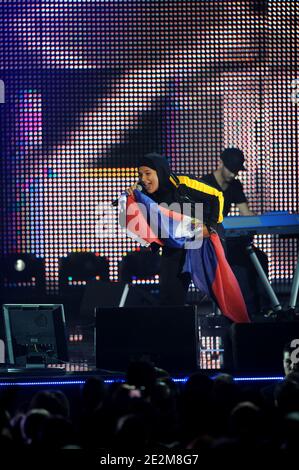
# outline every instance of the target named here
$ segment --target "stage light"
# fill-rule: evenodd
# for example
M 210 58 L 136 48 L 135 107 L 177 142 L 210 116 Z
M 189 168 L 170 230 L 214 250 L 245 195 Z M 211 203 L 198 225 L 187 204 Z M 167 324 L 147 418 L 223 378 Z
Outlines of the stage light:
M 135 279 L 146 279 L 155 277 L 160 271 L 161 258 L 158 252 L 155 253 L 151 251 L 145 250 L 136 251 L 129 253 L 125 256 L 123 258 L 120 264 L 120 277 L 122 281 L 127 282 L 131 282 Z
M 59 269 L 59 277 L 60 289 L 62 289 L 73 286 L 84 286 L 87 281 L 98 279 L 105 281 L 109 281 L 109 262 L 105 257 L 97 256 L 93 253 L 89 252 L 70 252 L 67 257 L 60 258 Z
M 16 271 L 21 272 L 25 270 L 26 269 L 26 265 L 25 263 L 22 259 L 18 259 L 18 261 L 17 259 L 14 265 Z
M 2 268 L 1 271 L 1 283 L 3 287 L 29 287 L 44 288 L 44 281 L 45 277 L 44 266 L 44 260 L 41 258 L 37 258 L 35 255 L 27 253 L 15 253 L 4 256 L 1 261 Z

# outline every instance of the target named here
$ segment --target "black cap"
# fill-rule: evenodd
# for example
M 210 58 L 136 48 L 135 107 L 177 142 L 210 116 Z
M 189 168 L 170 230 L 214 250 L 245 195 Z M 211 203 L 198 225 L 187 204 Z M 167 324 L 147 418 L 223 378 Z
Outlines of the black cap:
M 227 148 L 221 153 L 220 157 L 223 162 L 224 166 L 230 171 L 233 173 L 237 173 L 239 171 L 246 170 L 245 166 L 244 168 L 244 163 L 245 159 L 244 154 L 240 149 L 236 148 Z

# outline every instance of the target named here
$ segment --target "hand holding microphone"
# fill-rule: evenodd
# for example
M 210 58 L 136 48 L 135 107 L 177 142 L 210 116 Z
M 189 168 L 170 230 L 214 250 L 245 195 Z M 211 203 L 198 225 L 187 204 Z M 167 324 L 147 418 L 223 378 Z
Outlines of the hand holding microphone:
M 133 185 L 130 187 L 126 188 L 125 193 L 128 195 L 133 195 L 135 189 L 140 190 L 142 189 L 142 186 L 141 186 L 139 181 L 137 182 Z
M 140 181 L 138 180 L 135 184 L 127 188 L 126 187 L 125 193 L 128 195 L 132 195 L 134 194 L 134 190 L 136 189 L 140 191 L 142 191 L 143 188 Z M 114 207 L 118 206 L 119 200 L 119 198 L 118 198 L 114 200 L 111 205 Z

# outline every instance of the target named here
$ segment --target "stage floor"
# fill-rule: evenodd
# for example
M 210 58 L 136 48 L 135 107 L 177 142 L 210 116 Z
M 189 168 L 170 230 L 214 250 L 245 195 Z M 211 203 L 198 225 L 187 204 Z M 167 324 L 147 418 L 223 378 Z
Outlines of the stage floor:
M 48 386 L 79 386 L 84 384 L 90 377 L 96 377 L 108 384 L 115 382 L 126 382 L 126 374 L 109 374 L 105 371 L 95 369 L 87 372 L 70 372 L 60 369 L 48 369 L 32 370 L 8 368 L 0 368 L 0 388 L 10 387 L 33 386 L 41 387 Z M 283 375 L 241 375 L 237 374 L 232 377 L 234 381 L 242 383 L 260 383 L 272 381 L 275 382 L 283 379 Z M 175 374 L 169 377 L 175 382 L 184 384 L 188 379 L 190 374 Z M 213 378 L 222 372 L 213 370 L 200 371 Z
M 201 318 L 198 329 L 196 359 L 189 364 L 190 354 L 186 358 L 186 368 L 176 370 L 175 364 L 171 364 L 171 371 L 166 368 L 163 363 L 153 363 L 155 367 L 167 371 L 171 377 L 180 380 L 185 380 L 192 372 L 201 371 L 211 376 L 221 373 L 228 373 L 237 378 L 248 377 L 279 377 L 283 376 L 282 351 L 285 343 L 293 339 L 299 339 L 299 321 L 270 321 L 242 324 L 225 325 L 221 317 Z M 50 364 L 46 367 L 42 368 L 38 366 L 23 368 L 3 364 L 0 368 L 0 382 L 15 383 L 19 381 L 39 382 L 50 381 L 64 382 L 83 381 L 90 376 L 99 376 L 104 380 L 125 380 L 126 368 L 117 367 L 112 370 L 107 367 L 96 367 L 96 349 L 94 328 L 76 325 L 69 331 L 68 338 L 69 361 L 62 364 Z M 114 349 L 121 355 L 127 358 L 127 364 L 132 360 L 142 360 L 142 357 L 136 357 L 136 350 L 132 349 L 132 344 L 123 344 L 120 351 L 117 344 L 111 343 L 111 354 L 115 354 Z M 179 351 L 181 346 L 178 341 L 177 348 Z M 133 351 L 134 357 L 129 356 Z M 167 348 L 167 339 L 164 340 Z

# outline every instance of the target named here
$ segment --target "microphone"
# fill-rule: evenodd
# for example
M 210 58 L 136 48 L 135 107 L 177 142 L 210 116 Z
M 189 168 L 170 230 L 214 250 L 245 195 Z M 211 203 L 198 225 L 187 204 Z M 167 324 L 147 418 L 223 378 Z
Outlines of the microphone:
M 142 191 L 143 187 L 140 181 L 138 181 L 136 185 L 136 188 L 134 188 L 140 191 Z M 113 201 L 112 201 L 111 205 L 114 207 L 118 206 L 119 202 L 119 196 L 118 198 Z

